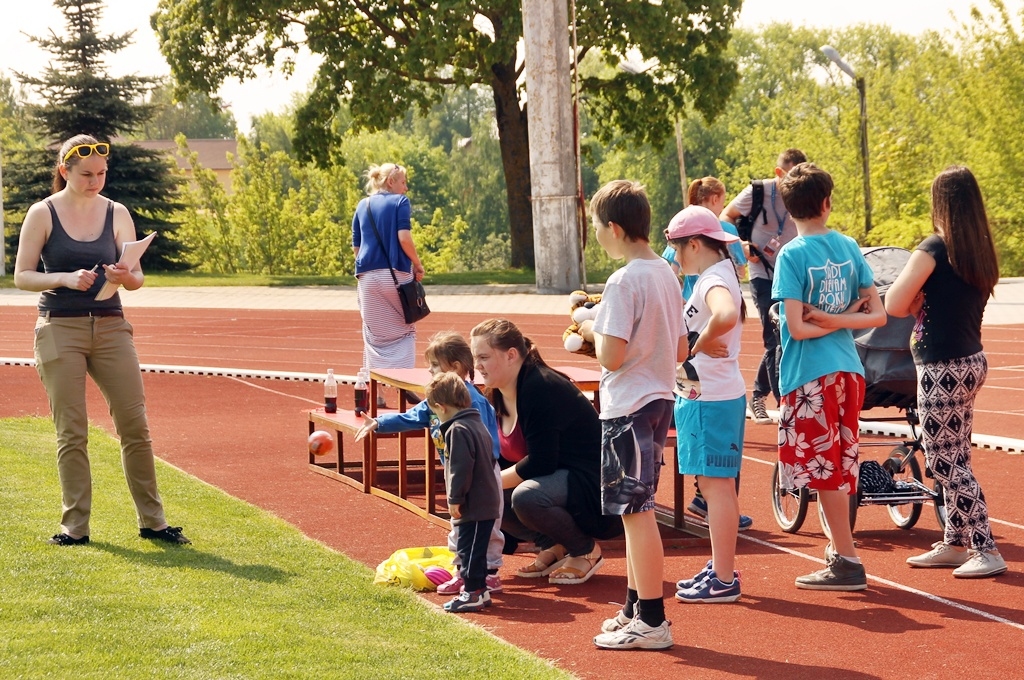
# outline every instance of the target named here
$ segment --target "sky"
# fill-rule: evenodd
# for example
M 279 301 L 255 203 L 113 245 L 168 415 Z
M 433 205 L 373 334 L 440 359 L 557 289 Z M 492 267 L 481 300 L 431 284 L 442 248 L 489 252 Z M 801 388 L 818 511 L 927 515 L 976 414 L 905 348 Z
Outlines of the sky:
M 862 0 L 839 2 L 832 0 L 744 0 L 738 25 L 749 29 L 775 20 L 813 27 L 841 27 L 863 23 L 885 23 L 900 32 L 918 34 L 927 30 L 949 31 L 968 17 L 972 5 L 988 10 L 988 0 Z M 48 0 L 0 0 L 0 71 L 11 78 L 14 70 L 31 75 L 41 75 L 50 55 L 27 39 L 26 35 L 45 36 L 53 29 L 58 35 L 64 32 L 63 16 Z M 169 76 L 169 69 L 158 49 L 157 39 L 149 25 L 149 17 L 156 9 L 158 0 L 108 0 L 100 25 L 100 33 L 115 34 L 135 30 L 134 43 L 112 57 L 107 65 L 110 75 Z M 317 60 L 309 55 L 298 61 L 295 74 L 290 78 L 267 72 L 254 81 L 226 83 L 218 94 L 228 104 L 242 132 L 249 131 L 252 116 L 283 109 L 296 93 L 305 90 L 316 70 Z M 1011 14 L 1019 15 L 1024 0 L 1005 0 Z

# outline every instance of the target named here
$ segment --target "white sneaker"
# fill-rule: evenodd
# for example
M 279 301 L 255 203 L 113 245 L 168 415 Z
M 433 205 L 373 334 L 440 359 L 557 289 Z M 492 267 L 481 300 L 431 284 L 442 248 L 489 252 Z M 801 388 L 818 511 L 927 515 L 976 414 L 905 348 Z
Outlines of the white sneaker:
M 603 633 L 610 633 L 618 631 L 627 626 L 633 619 L 626 616 L 621 609 L 614 618 L 606 619 L 603 623 L 601 629 Z
M 935 567 L 958 567 L 967 562 L 970 556 L 968 550 L 959 550 L 940 541 L 933 543 L 931 550 L 923 554 L 907 558 L 906 563 L 914 567 L 928 568 Z
M 953 570 L 953 576 L 957 578 L 985 578 L 1004 573 L 1007 569 L 1007 565 L 998 551 L 985 552 L 974 550 L 968 550 L 970 557 L 959 567 Z
M 670 628 L 670 622 L 666 620 L 656 627 L 647 626 L 638 616 L 620 630 L 597 635 L 593 640 L 597 647 L 605 649 L 668 649 L 674 645 Z

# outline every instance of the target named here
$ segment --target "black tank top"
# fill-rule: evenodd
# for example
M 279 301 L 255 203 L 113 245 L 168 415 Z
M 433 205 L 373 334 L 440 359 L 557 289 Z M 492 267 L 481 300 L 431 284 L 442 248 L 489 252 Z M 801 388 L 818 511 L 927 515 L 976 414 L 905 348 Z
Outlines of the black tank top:
M 51 233 L 40 253 L 45 273 L 60 273 L 92 268 L 97 264 L 114 264 L 118 257 L 113 225 L 113 202 L 109 200 L 102 232 L 94 241 L 79 241 L 70 237 L 64 229 L 50 200 L 45 200 L 52 219 Z M 45 291 L 41 295 L 38 305 L 40 311 L 74 311 L 121 310 L 120 296 L 116 293 L 110 298 L 101 302 L 94 299 L 106 279 L 101 267 L 98 277 L 89 290 L 83 291 L 62 287 Z

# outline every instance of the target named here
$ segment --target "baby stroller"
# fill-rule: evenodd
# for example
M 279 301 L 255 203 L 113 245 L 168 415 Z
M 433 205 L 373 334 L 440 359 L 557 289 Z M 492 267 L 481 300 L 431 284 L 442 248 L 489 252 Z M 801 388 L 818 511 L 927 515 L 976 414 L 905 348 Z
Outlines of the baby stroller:
M 940 528 L 945 528 L 946 516 L 942 486 L 936 481 L 930 489 L 925 483 L 917 453 L 923 451 L 916 408 L 917 375 L 909 347 L 909 341 L 914 325 L 914 318 L 896 318 L 889 316 L 886 326 L 854 331 L 855 343 L 865 370 L 865 395 L 862 410 L 894 407 L 904 412 L 911 436 L 894 447 L 883 462 L 861 459 L 857 493 L 850 496 L 850 525 L 854 527 L 859 506 L 884 505 L 896 526 L 902 529 L 911 529 L 919 519 L 925 502 L 932 501 Z M 805 519 L 809 503 L 817 495 L 808 488 L 786 489 L 780 487 L 780 465 L 776 462 L 772 479 L 773 512 L 780 527 L 786 533 L 797 533 Z M 882 298 L 910 258 L 909 251 L 894 247 L 861 248 L 874 274 L 874 282 Z M 771 317 L 777 334 L 781 302 L 772 307 Z M 819 503 L 819 519 L 824 532 L 831 539 L 831 533 Z M 869 446 L 891 446 L 891 442 L 867 442 L 860 440 L 861 450 Z M 896 416 L 874 419 L 883 422 L 902 420 Z M 926 476 L 933 476 L 926 467 Z

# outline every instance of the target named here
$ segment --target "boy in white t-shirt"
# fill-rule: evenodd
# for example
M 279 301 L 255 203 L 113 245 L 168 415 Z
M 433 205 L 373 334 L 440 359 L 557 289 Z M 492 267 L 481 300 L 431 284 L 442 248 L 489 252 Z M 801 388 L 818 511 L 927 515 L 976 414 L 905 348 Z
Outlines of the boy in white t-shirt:
M 613 259 L 625 259 L 626 265 L 609 276 L 596 320 L 584 330 L 586 340 L 592 338 L 602 370 L 600 387 L 602 434 L 601 494 L 604 515 L 622 515 L 626 538 L 627 596 L 623 610 L 603 623 L 602 632 L 593 639 L 596 646 L 607 649 L 666 649 L 673 645 L 670 623 L 665 619 L 663 595 L 663 546 L 654 513 L 654 500 L 663 459 L 663 448 L 672 419 L 674 372 L 677 361 L 686 356 L 686 344 L 678 282 L 669 265 L 649 247 L 650 206 L 642 185 L 621 179 L 603 186 L 592 199 L 591 212 L 598 242 Z

